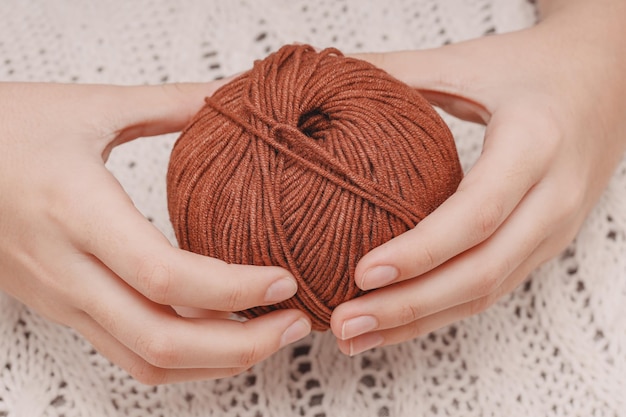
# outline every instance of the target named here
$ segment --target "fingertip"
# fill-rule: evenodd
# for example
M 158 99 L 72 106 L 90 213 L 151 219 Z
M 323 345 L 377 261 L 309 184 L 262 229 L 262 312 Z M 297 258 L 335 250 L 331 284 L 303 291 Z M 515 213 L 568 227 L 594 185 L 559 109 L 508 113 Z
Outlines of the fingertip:
M 363 290 L 365 290 L 364 286 L 365 276 L 369 271 L 379 265 L 383 265 L 390 264 L 387 248 L 390 242 L 387 242 L 373 249 L 362 257 L 357 264 L 355 270 L 355 284 Z
M 383 287 L 418 276 L 433 269 L 440 264 L 440 255 L 431 248 L 432 244 L 427 235 L 432 232 L 421 226 L 428 218 L 415 227 L 397 236 L 380 246 L 367 253 L 359 262 L 355 270 L 355 282 L 358 287 L 365 291 Z
M 277 343 L 273 349 L 278 349 L 302 339 L 312 332 L 312 320 L 307 314 L 298 309 L 278 309 L 262 315 L 258 317 L 252 318 L 241 323 L 245 327 L 252 329 L 262 335 L 274 337 Z
M 312 325 L 310 319 L 302 314 L 298 319 L 290 324 L 281 336 L 280 343 L 280 348 L 293 343 L 297 341 L 302 339 L 310 334 L 312 329 Z
M 392 283 L 399 278 L 400 274 L 399 269 L 392 265 L 374 265 L 363 272 L 357 284 L 362 290 L 369 290 L 386 286 Z
M 338 340 L 342 340 L 342 327 L 343 323 L 342 314 L 340 310 L 341 305 L 336 308 L 331 316 L 330 325 L 330 329 L 333 334 Z
M 337 339 L 337 345 L 341 353 L 342 353 L 347 356 L 350 356 L 350 341 L 340 340 L 342 339 Z
M 364 297 L 360 297 L 360 298 L 343 303 L 336 307 L 331 315 L 330 324 L 330 328 L 334 336 L 339 340 L 345 340 L 344 333 L 344 325 L 346 321 L 353 317 L 356 317 L 362 315 L 361 311 L 363 307 L 361 303 L 364 299 Z M 359 307 L 360 303 L 362 307 Z
M 358 287 L 365 291 L 386 286 L 399 279 L 401 275 L 399 267 L 395 265 L 389 254 L 388 243 L 375 249 L 364 256 L 357 265 L 355 272 L 355 282 Z
M 273 282 L 269 286 L 266 291 L 264 300 L 266 304 L 272 304 L 283 301 L 290 298 L 296 294 L 298 288 L 296 280 L 292 276 L 287 276 L 278 279 Z

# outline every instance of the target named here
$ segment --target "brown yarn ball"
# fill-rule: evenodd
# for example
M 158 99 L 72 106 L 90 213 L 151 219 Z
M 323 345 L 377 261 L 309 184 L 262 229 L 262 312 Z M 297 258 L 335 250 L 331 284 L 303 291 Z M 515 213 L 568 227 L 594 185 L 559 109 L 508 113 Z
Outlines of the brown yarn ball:
M 300 287 L 294 297 L 277 305 L 257 307 L 240 313 L 249 318 L 280 308 L 298 308 L 309 314 L 316 330 L 328 329 L 332 310 L 341 303 L 364 294 L 355 284 L 354 273 L 358 260 L 372 249 L 412 228 L 454 192 L 463 176 L 452 134 L 434 109 L 418 92 L 367 62 L 343 56 L 337 49 L 318 51 L 307 45 L 288 45 L 255 64 L 253 68 L 218 90 L 183 131 L 172 152 L 167 178 L 170 217 L 181 248 L 220 259 L 229 263 L 282 266 L 292 272 Z

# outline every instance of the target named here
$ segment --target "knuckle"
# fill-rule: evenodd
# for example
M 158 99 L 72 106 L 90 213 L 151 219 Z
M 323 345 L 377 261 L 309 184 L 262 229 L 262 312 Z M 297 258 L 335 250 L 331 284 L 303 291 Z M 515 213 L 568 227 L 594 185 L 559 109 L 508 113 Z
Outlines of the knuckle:
M 427 242 L 420 246 L 420 247 L 418 256 L 415 256 L 415 260 L 419 262 L 419 265 L 415 265 L 415 270 L 420 271 L 429 271 L 435 268 L 439 263 L 438 258 L 436 257 L 432 247 Z
M 224 309 L 228 311 L 236 311 L 241 309 L 244 303 L 243 302 L 245 298 L 245 291 L 244 287 L 241 282 L 237 281 L 233 281 L 227 293 L 224 298 Z
M 172 340 L 172 338 L 166 335 L 166 332 L 160 333 L 156 334 L 154 333 L 139 337 L 136 345 L 136 349 L 140 356 L 144 358 L 151 365 L 161 368 L 175 368 L 180 362 L 176 347 Z
M 238 368 L 241 367 L 248 368 L 259 362 L 262 356 L 262 350 L 256 342 L 253 342 L 252 344 L 244 348 L 240 353 L 236 364 Z
M 137 282 L 140 290 L 146 297 L 155 302 L 162 304 L 171 304 L 170 296 L 171 292 L 172 278 L 171 271 L 168 265 L 159 259 L 151 257 L 140 260 L 137 272 Z
M 495 231 L 501 222 L 504 214 L 504 208 L 501 202 L 496 199 L 491 199 L 482 203 L 477 211 L 474 226 L 475 230 L 474 231 L 475 239 L 479 241 L 483 241 Z
M 136 380 L 146 385 L 154 386 L 164 384 L 167 379 L 167 372 L 163 369 L 154 366 L 142 360 L 136 360 L 128 366 L 127 372 Z
M 411 304 L 406 304 L 408 305 L 403 305 L 400 309 L 398 316 L 399 320 L 402 325 L 415 322 L 417 320 L 422 317 L 422 313 L 419 307 L 415 305 Z

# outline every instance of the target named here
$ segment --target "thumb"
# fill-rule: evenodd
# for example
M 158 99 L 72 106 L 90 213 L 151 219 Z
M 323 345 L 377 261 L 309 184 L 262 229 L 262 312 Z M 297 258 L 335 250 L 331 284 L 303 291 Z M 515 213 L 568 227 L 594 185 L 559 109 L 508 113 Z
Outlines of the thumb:
M 113 129 L 116 134 L 112 141 L 106 145 L 109 150 L 118 145 L 137 138 L 151 136 L 180 131 L 200 109 L 203 105 L 206 97 L 210 96 L 220 87 L 230 81 L 230 78 L 206 83 L 176 83 L 157 85 L 133 86 L 118 86 L 113 90 L 107 106 L 108 112 L 108 127 Z
M 484 72 L 476 53 L 484 49 L 480 43 L 482 40 L 470 41 L 432 49 L 378 53 L 352 54 L 351 57 L 366 61 L 383 70 L 399 80 L 419 90 L 422 95 L 430 102 L 450 114 L 461 119 L 479 123 L 486 123 L 491 115 L 482 93 L 487 90 L 482 88 L 485 81 Z

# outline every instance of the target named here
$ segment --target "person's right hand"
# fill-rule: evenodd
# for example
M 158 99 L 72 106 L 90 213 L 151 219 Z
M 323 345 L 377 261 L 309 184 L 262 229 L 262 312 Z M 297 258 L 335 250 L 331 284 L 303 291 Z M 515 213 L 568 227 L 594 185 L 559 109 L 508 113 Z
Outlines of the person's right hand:
M 0 288 L 50 319 L 76 329 L 102 353 L 142 382 L 151 384 L 229 376 L 245 370 L 287 344 L 302 338 L 310 332 L 310 322 L 302 312 L 291 310 L 278 311 L 244 322 L 228 319 L 211 311 L 229 312 L 282 301 L 296 293 L 296 283 L 290 273 L 281 268 L 233 265 L 177 249 L 138 212 L 120 185 L 105 167 L 104 163 L 113 147 L 135 138 L 179 131 L 201 106 L 204 98 L 215 90 L 217 84 L 175 85 L 131 87 L 15 83 L 0 85 L 0 272 Z M 198 311 L 201 317 L 182 317 L 172 306 Z

